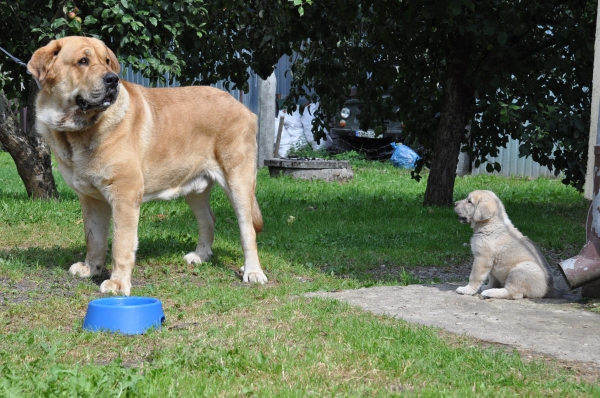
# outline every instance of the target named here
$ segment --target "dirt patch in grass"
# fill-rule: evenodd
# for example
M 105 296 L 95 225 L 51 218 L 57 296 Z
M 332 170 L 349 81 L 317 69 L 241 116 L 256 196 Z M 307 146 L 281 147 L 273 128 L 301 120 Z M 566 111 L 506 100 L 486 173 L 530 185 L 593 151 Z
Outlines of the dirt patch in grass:
M 30 302 L 45 300 L 51 297 L 58 298 L 68 298 L 77 295 L 76 290 L 83 288 L 91 290 L 87 295 L 91 298 L 105 297 L 105 295 L 99 292 L 99 286 L 103 281 L 110 278 L 110 273 L 105 269 L 102 274 L 89 279 L 76 277 L 69 274 L 65 271 L 64 273 L 58 273 L 48 270 L 44 270 L 36 273 L 29 277 L 25 277 L 17 280 L 6 277 L 0 277 L 0 308 L 9 304 L 24 304 Z M 137 278 L 132 280 L 132 286 L 145 286 L 148 282 L 144 279 Z
M 48 275 L 44 278 L 38 277 L 34 279 L 25 278 L 17 281 L 4 277 L 0 277 L 0 307 L 10 304 L 15 304 L 24 303 L 46 299 L 50 296 L 55 297 L 72 297 L 74 294 L 74 289 L 81 282 L 73 278 L 68 278 Z

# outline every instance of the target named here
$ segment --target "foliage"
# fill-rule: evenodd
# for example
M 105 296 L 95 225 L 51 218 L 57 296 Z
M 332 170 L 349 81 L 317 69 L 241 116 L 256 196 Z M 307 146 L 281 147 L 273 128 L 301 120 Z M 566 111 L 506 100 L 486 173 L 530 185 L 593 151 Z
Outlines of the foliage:
M 291 148 L 287 156 L 296 156 L 300 158 L 314 158 L 318 159 L 339 160 L 345 160 L 359 162 L 359 161 L 366 162 L 367 158 L 365 154 L 358 152 L 354 150 L 347 151 L 337 154 L 331 154 L 326 150 L 315 150 L 309 145 L 303 145 L 305 146 L 295 147 Z
M 522 140 L 521 153 L 566 175 L 565 181 L 580 189 L 583 185 L 589 120 L 596 3 L 590 0 L 555 0 L 531 4 L 527 2 L 454 0 L 400 1 L 351 0 L 314 2 L 307 0 L 214 0 L 180 0 L 172 2 L 159 0 L 0 0 L 0 35 L 3 47 L 24 61 L 38 47 L 52 38 L 73 34 L 101 37 L 115 52 L 121 61 L 132 65 L 157 83 L 176 79 L 183 84 L 210 84 L 222 80 L 236 88 L 247 90 L 249 73 L 256 73 L 266 79 L 281 55 L 296 53 L 290 104 L 303 95 L 321 104 L 315 127 L 319 136 L 345 100 L 350 87 L 357 87 L 360 98 L 367 103 L 362 112 L 363 129 L 369 122 L 380 124 L 387 119 L 404 120 L 408 142 L 420 142 L 425 149 L 425 155 L 416 172 L 442 158 L 441 150 L 454 150 L 454 142 L 438 142 L 459 136 L 463 139 L 463 149 L 480 162 L 486 162 L 510 137 Z M 2 87 L 9 98 L 19 97 L 27 81 L 24 68 L 8 60 L 1 69 L 11 80 Z M 451 83 L 458 79 L 465 89 L 458 101 L 450 102 Z M 471 135 L 467 138 L 462 128 L 471 124 Z M 443 118 L 456 118 L 453 123 L 439 123 Z M 505 112 L 507 104 L 516 107 Z M 438 153 L 432 150 L 437 142 Z M 432 167 L 432 176 L 439 172 Z
M 347 0 L 334 7 L 327 1 L 306 8 L 305 18 L 309 40 L 294 48 L 303 61 L 295 64 L 291 103 L 301 96 L 312 96 L 311 101 L 321 103 L 320 117 L 331 116 L 342 106 L 350 87 L 357 87 L 358 95 L 367 104 L 361 113 L 363 123 L 379 124 L 386 119 L 403 120 L 409 140 L 416 139 L 427 149 L 432 149 L 440 134 L 440 117 L 447 102 L 444 91 L 451 58 L 458 53 L 464 65 L 464 82 L 471 92 L 465 99 L 468 112 L 463 125 L 471 124 L 471 135 L 463 138 L 463 149 L 480 162 L 485 162 L 512 137 L 522 141 L 521 153 L 566 175 L 564 182 L 580 189 L 584 183 L 590 110 L 594 39 L 597 2 L 587 0 L 565 1 L 559 0 L 537 3 L 504 1 L 474 2 L 470 0 L 443 1 L 439 0 L 390 2 Z M 428 151 L 422 164 L 428 166 L 437 154 Z M 505 111 L 510 106 L 510 118 Z
M 293 1 L 294 5 L 297 6 L 298 6 L 298 12 L 300 16 L 303 16 L 304 14 L 304 6 L 305 4 L 310 5 L 312 4 L 312 0 L 287 0 L 289 1 Z
M 325 159 L 329 158 L 329 153 L 323 149 L 319 150 L 315 150 L 309 145 L 303 145 L 299 147 L 293 147 L 289 149 L 288 155 L 294 155 L 300 158 L 314 158 Z
M 293 40 L 289 24 L 311 2 L 258 0 L 247 2 L 224 0 L 209 2 L 198 0 L 165 1 L 161 0 L 0 0 L 0 41 L 6 50 L 26 62 L 36 49 L 50 40 L 68 35 L 80 35 L 101 38 L 116 53 L 120 61 L 131 65 L 155 82 L 179 80 L 183 84 L 208 84 L 223 80 L 247 91 L 249 74 L 253 71 L 265 78 L 271 74 L 278 59 L 285 53 L 291 54 L 290 44 Z M 21 97 L 21 82 L 26 86 L 28 79 L 24 68 L 11 61 L 3 62 L 3 69 L 13 81 L 0 87 L 10 98 Z

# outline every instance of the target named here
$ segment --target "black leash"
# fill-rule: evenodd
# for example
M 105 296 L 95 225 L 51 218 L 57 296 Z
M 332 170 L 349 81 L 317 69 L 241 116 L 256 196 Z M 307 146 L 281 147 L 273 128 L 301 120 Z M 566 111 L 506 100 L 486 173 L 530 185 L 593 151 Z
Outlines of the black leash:
M 0 50 L 3 52 L 16 63 L 27 68 L 27 64 L 23 62 L 9 53 L 4 48 L 0 47 Z M 29 74 L 29 71 L 26 72 Z

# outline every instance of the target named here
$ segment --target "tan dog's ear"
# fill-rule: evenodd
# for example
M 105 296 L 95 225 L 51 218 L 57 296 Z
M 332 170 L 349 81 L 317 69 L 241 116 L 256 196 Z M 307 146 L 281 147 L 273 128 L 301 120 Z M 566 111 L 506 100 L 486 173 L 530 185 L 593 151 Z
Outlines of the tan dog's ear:
M 496 213 L 497 205 L 496 207 L 495 201 L 489 198 L 485 197 L 480 197 L 478 201 L 472 218 L 474 222 L 479 222 L 483 221 L 488 220 L 493 217 Z
M 121 70 L 121 66 L 116 56 L 110 48 L 106 47 L 109 60 L 109 66 L 115 73 L 119 74 Z
M 43 83 L 46 77 L 47 73 L 59 52 L 61 48 L 60 41 L 54 40 L 47 45 L 35 51 L 27 65 L 27 69 L 36 80 L 39 85 Z

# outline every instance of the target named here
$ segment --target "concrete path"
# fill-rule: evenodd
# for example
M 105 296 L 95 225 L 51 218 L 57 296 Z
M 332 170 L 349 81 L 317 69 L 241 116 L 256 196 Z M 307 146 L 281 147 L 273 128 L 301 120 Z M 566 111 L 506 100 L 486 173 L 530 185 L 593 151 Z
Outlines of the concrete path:
M 455 293 L 456 284 L 440 284 L 436 285 L 411 285 L 404 287 L 394 286 L 370 288 L 337 292 L 313 293 L 309 296 L 328 297 L 344 301 L 374 313 L 393 316 L 414 323 L 442 328 L 454 333 L 472 336 L 484 341 L 504 344 L 550 356 L 563 360 L 585 362 L 600 366 L 600 315 L 579 309 L 575 304 L 563 300 L 539 299 L 506 300 L 492 299 L 483 299 L 479 296 L 465 296 Z

